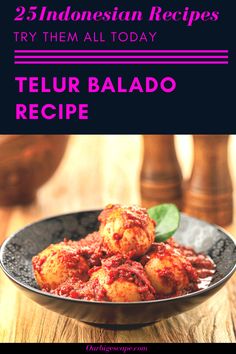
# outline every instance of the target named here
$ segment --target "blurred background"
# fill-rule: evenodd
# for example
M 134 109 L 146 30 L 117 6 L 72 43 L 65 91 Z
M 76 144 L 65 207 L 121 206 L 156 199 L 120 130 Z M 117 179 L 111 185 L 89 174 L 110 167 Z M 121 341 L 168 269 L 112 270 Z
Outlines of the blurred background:
M 128 135 L 73 135 L 69 136 L 35 135 L 27 136 L 0 136 L 0 240 L 26 224 L 47 216 L 82 210 L 102 208 L 109 203 L 139 204 L 147 206 L 163 202 L 176 202 L 182 210 L 210 221 L 223 225 L 233 224 L 233 189 L 236 190 L 236 167 L 235 163 L 236 143 L 236 136 L 227 136 L 207 135 L 203 136 L 181 135 L 156 136 Z

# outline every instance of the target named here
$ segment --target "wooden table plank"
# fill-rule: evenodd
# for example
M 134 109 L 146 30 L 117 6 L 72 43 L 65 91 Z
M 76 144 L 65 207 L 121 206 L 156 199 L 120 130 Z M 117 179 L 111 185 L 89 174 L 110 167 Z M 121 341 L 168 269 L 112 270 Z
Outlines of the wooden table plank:
M 205 342 L 220 342 L 235 343 L 236 299 L 236 274 L 220 292 L 198 307 L 188 312 L 153 325 L 140 328 L 124 330 L 113 330 L 90 326 L 56 314 L 40 306 L 29 299 L 19 290 L 1 273 L 0 278 L 0 342 L 23 342 L 88 343 L 129 343 L 136 342 L 140 343 Z M 141 163 L 142 144 L 139 136 L 72 136 L 66 155 L 63 162 L 55 175 L 38 193 L 38 197 L 34 204 L 28 207 L 17 207 L 9 209 L 0 209 L 0 236 L 1 240 L 25 225 L 44 217 L 67 212 L 102 207 L 108 202 L 138 203 L 140 199 L 139 190 L 139 174 Z M 186 149 L 186 139 L 183 146 L 178 145 L 178 150 L 185 177 L 190 174 L 191 150 Z M 236 235 L 236 222 L 227 229 Z M 236 178 L 235 173 L 232 168 L 235 184 Z M 230 144 L 235 147 L 234 143 Z
M 0 211 L 0 245 L 1 245 L 5 238 L 7 234 L 7 229 L 10 221 L 11 213 L 12 215 L 12 210 L 9 208 L 1 208 Z
M 1 308 L 0 329 L 1 327 L 1 341 L 6 342 L 49 342 L 62 343 L 66 342 L 70 343 L 84 343 L 88 342 L 95 343 L 128 343 L 137 342 L 160 343 L 164 342 L 168 343 L 175 342 L 179 343 L 186 342 L 203 342 L 207 343 L 216 342 L 235 342 L 235 335 L 231 315 L 230 305 L 227 288 L 222 289 L 220 292 L 197 308 L 186 313 L 158 323 L 151 326 L 146 326 L 138 329 L 120 330 L 118 331 L 99 328 L 80 323 L 72 319 L 66 318 L 43 308 L 27 298 L 18 290 L 16 290 L 9 280 L 5 279 L 3 283 L 1 278 L 1 284 L 5 290 L 0 292 Z

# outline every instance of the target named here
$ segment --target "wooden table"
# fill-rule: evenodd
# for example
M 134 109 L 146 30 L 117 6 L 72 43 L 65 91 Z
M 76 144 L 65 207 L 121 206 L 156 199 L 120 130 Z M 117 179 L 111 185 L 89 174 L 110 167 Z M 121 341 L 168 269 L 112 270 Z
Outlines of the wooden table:
M 197 308 L 186 313 L 150 326 L 144 327 L 140 329 L 115 331 L 93 327 L 59 315 L 43 308 L 26 297 L 1 273 L 0 278 L 0 342 L 46 342 L 113 343 L 192 342 L 236 342 L 236 274 L 221 291 Z M 72 136 L 66 153 L 63 162 L 54 176 L 38 193 L 38 197 L 34 204 L 27 207 L 17 207 L 6 209 L 0 208 L 0 243 L 12 233 L 27 224 L 44 217 L 66 212 L 104 207 L 107 202 L 140 203 L 139 186 L 139 177 L 142 155 L 141 136 Z M 177 137 L 177 149 L 185 177 L 189 175 L 191 168 L 192 151 L 188 136 Z M 233 151 L 236 151 L 236 140 L 234 136 L 231 140 L 230 149 L 230 164 L 236 191 L 236 173 L 233 163 Z M 236 221 L 226 229 L 236 235 Z

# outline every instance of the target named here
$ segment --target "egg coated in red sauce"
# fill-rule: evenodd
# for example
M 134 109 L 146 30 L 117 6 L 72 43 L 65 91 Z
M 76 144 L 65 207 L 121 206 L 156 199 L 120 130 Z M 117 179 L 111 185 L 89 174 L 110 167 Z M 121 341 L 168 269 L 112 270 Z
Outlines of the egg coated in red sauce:
M 102 212 L 99 217 L 101 224 L 99 232 L 95 232 L 78 241 L 65 240 L 56 245 L 52 245 L 34 257 L 32 263 L 36 280 L 41 290 L 60 296 L 93 301 L 125 302 L 148 301 L 179 296 L 208 287 L 215 272 L 215 264 L 208 256 L 196 253 L 193 249 L 179 245 L 171 238 L 164 243 L 154 243 L 154 232 L 155 222 L 149 218 L 146 209 L 135 207 L 125 207 L 118 205 L 109 205 Z M 121 242 L 125 237 L 125 243 Z M 128 230 L 128 234 L 124 233 Z
M 98 218 L 101 224 L 100 225 L 99 232 L 103 241 L 104 246 L 111 255 L 118 253 L 124 254 L 133 259 L 137 259 L 146 253 L 154 241 L 155 233 L 155 221 L 150 218 L 146 209 L 134 206 L 122 206 L 118 204 L 110 204 L 102 211 Z

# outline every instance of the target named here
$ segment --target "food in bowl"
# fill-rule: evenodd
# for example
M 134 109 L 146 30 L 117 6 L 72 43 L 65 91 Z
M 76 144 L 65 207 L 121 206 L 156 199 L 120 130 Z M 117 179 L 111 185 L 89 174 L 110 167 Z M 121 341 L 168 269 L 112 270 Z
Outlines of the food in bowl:
M 215 271 L 215 265 L 209 256 L 202 254 L 197 254 L 193 249 L 178 245 L 171 237 L 177 228 L 179 222 L 177 208 L 170 204 L 158 206 L 155 210 L 148 210 L 140 207 L 115 205 L 110 204 L 99 215 L 100 226 L 99 230 L 78 241 L 65 240 L 59 243 L 51 245 L 34 257 L 32 261 L 35 278 L 40 289 L 46 292 L 64 297 L 94 301 L 117 302 L 131 302 L 148 301 L 179 296 L 206 288 L 210 283 Z
M 155 221 L 149 217 L 146 209 L 137 207 L 126 207 L 118 205 L 110 205 L 101 212 L 98 219 L 101 223 L 99 231 L 102 237 L 104 246 L 111 254 L 115 254 L 119 253 L 128 255 L 132 255 L 132 258 L 137 258 L 146 253 L 154 241 L 155 231 Z

